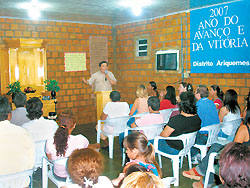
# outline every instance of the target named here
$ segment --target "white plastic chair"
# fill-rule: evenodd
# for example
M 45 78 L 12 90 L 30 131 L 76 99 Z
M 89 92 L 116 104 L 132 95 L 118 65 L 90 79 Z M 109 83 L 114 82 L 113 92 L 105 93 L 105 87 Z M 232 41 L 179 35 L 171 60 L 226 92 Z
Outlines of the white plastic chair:
M 215 174 L 214 164 L 214 160 L 216 156 L 218 153 L 214 152 L 212 152 L 211 154 L 210 152 L 209 158 L 208 165 L 205 177 L 204 188 L 207 188 L 209 179 L 210 173 L 214 173 Z
M 155 137 L 159 136 L 163 129 L 164 125 L 164 123 L 160 124 L 149 125 L 140 127 L 138 127 L 133 128 L 127 127 L 125 130 L 124 137 L 126 137 L 127 136 L 129 131 L 143 131 L 149 141 L 150 140 L 155 139 Z M 123 154 L 122 167 L 125 163 L 125 150 L 123 147 Z
M 30 170 L 27 170 L 11 174 L 4 175 L 0 175 L 0 187 L 3 188 L 23 188 L 28 181 L 30 180 L 31 188 L 32 186 L 32 179 L 33 169 L 28 169 Z
M 149 112 L 145 112 L 143 113 L 139 113 L 132 116 L 133 117 L 137 117 L 135 118 L 141 117 L 145 115 L 149 114 Z
M 167 124 L 172 113 L 174 108 L 169 109 L 162 110 L 158 111 L 162 114 L 163 114 L 164 119 L 164 123 Z
M 102 134 L 108 137 L 109 143 L 109 158 L 113 159 L 113 146 L 114 138 L 115 136 L 119 136 L 119 134 L 124 132 L 126 127 L 127 127 L 127 123 L 130 118 L 130 116 L 122 116 L 124 117 L 111 118 L 104 120 L 98 120 L 97 137 L 97 143 L 100 143 L 100 134 Z M 104 122 L 104 127 L 105 125 L 106 124 L 114 128 L 113 132 L 111 133 L 106 132 L 102 130 L 101 129 L 101 123 Z
M 35 144 L 35 160 L 34 171 L 36 171 L 38 167 L 42 168 L 42 158 L 46 156 L 45 153 L 45 148 L 46 140 L 42 140 L 40 141 L 36 141 Z
M 164 188 L 170 188 L 171 186 L 170 185 L 175 183 L 176 182 L 176 178 L 172 177 L 165 177 L 167 178 L 162 178 L 162 180 L 164 184 Z
M 189 168 L 191 169 L 192 168 L 191 159 L 191 154 L 190 150 L 193 145 L 194 145 L 197 132 L 193 132 L 191 133 L 184 134 L 174 137 L 164 137 L 158 136 L 154 139 L 154 143 L 155 153 L 157 153 L 160 167 L 162 168 L 162 166 L 161 155 L 165 157 L 169 158 L 172 160 L 172 164 L 173 174 L 174 178 L 176 178 L 176 183 L 175 181 L 174 186 L 178 186 L 179 184 L 179 168 L 180 156 L 181 158 L 181 168 L 182 166 L 183 157 L 187 155 L 188 157 Z M 183 149 L 177 155 L 173 155 L 165 153 L 159 150 L 158 146 L 158 142 L 160 139 L 169 140 L 181 140 L 183 143 Z
M 216 143 L 218 136 L 219 131 L 221 127 L 221 126 L 220 122 L 219 124 L 210 125 L 205 127 L 203 127 L 199 130 L 202 131 L 207 131 L 208 133 L 207 143 L 204 145 L 195 144 L 194 147 L 198 148 L 200 150 L 201 154 L 201 160 L 205 157 L 207 152 L 208 148 L 209 147 L 213 144 Z
M 42 188 L 47 188 L 48 186 L 48 178 L 59 188 L 63 186 L 66 186 L 66 181 L 61 181 L 55 178 L 55 176 L 53 174 L 53 169 L 54 163 L 61 164 L 66 166 L 67 160 L 68 159 L 67 157 L 59 159 L 52 161 L 48 160 L 48 158 L 47 157 L 43 157 L 42 160 Z
M 229 140 L 230 142 L 233 141 L 234 138 L 237 130 L 240 125 L 242 121 L 242 118 L 240 118 L 238 119 L 226 122 L 222 122 L 221 125 L 220 129 L 221 127 L 221 129 L 225 127 L 227 127 L 227 129 L 231 129 L 231 133 L 227 136 L 229 137 L 227 138 L 218 137 L 218 140 Z

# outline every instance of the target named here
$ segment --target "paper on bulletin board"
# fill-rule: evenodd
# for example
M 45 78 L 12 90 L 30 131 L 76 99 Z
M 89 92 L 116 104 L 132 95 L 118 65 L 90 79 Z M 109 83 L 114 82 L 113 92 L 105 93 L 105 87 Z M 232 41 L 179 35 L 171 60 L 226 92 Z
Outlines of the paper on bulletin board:
M 64 58 L 65 72 L 70 72 L 81 71 L 85 71 L 86 69 L 86 53 L 80 53 L 74 52 L 76 53 L 69 52 L 65 52 L 64 54 Z

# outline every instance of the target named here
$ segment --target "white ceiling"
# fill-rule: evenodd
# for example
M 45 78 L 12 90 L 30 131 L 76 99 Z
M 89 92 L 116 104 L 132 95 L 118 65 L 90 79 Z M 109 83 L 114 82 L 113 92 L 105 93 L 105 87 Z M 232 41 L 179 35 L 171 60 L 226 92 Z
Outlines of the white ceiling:
M 40 20 L 51 20 L 73 22 L 91 23 L 100 24 L 115 25 L 143 20 L 146 20 L 166 15 L 201 7 L 232 1 L 233 0 L 151 0 L 154 2 L 148 7 L 143 8 L 142 14 L 139 16 L 134 16 L 131 10 L 120 5 L 120 0 L 49 0 L 39 0 L 39 2 L 43 2 L 48 4 L 51 6 L 45 10 L 41 12 Z M 29 2 L 32 0 L 0 0 L 0 17 L 4 17 L 26 19 L 30 19 L 27 14 L 27 11 L 24 9 L 20 9 L 18 5 L 23 2 Z

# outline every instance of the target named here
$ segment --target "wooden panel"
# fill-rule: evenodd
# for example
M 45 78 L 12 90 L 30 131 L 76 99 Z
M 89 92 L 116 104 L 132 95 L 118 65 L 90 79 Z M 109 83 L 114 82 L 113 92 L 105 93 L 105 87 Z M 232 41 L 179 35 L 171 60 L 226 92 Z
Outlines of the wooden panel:
M 8 64 L 9 60 L 8 51 L 7 49 L 0 49 L 0 65 L 1 69 L 0 70 L 1 86 L 1 94 L 6 94 L 8 91 L 9 90 L 5 87 L 7 87 L 9 83 L 9 62 Z
M 111 91 L 97 91 L 99 92 L 95 92 L 96 96 L 97 113 L 97 120 L 100 120 L 100 117 L 103 111 L 103 109 L 106 104 L 106 103 L 111 101 L 109 96 Z

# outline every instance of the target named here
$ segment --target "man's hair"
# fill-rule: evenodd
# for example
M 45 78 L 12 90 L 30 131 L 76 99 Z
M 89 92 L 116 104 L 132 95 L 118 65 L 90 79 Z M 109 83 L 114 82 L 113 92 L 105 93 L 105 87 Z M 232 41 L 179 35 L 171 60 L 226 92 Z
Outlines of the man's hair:
M 102 61 L 99 63 L 99 67 L 101 67 L 102 64 L 106 63 L 108 66 L 108 62 L 106 61 Z
M 209 93 L 208 88 L 204 85 L 199 85 L 197 89 L 197 93 L 199 93 L 201 97 L 201 98 L 205 98 L 208 97 Z
M 112 91 L 110 94 L 110 98 L 112 101 L 113 102 L 121 101 L 120 100 L 120 93 L 117 91 Z
M 250 160 L 250 146 L 239 143 L 232 142 L 225 146 L 225 147 L 222 152 L 221 152 L 219 161 L 220 167 L 220 175 L 224 182 L 224 187 L 227 188 L 233 188 L 250 187 L 250 170 L 249 166 Z
M 8 100 L 5 96 L 0 96 L 0 121 L 2 121 L 7 120 L 9 112 L 10 114 L 11 112 L 11 106 Z
M 42 116 L 43 112 L 42 113 L 43 104 L 39 98 L 35 97 L 34 97 L 30 99 L 29 99 L 26 104 L 26 108 L 28 113 L 27 116 L 30 120 L 37 119 L 38 119 Z
M 160 102 L 159 98 L 155 96 L 150 96 L 152 97 L 149 97 L 147 102 L 149 107 L 151 107 L 152 110 L 157 111 L 159 110 L 160 106 Z
M 19 107 L 24 107 L 26 103 L 26 98 L 27 100 L 26 94 L 22 92 L 18 92 L 14 94 L 13 104 L 14 103 L 17 109 Z

